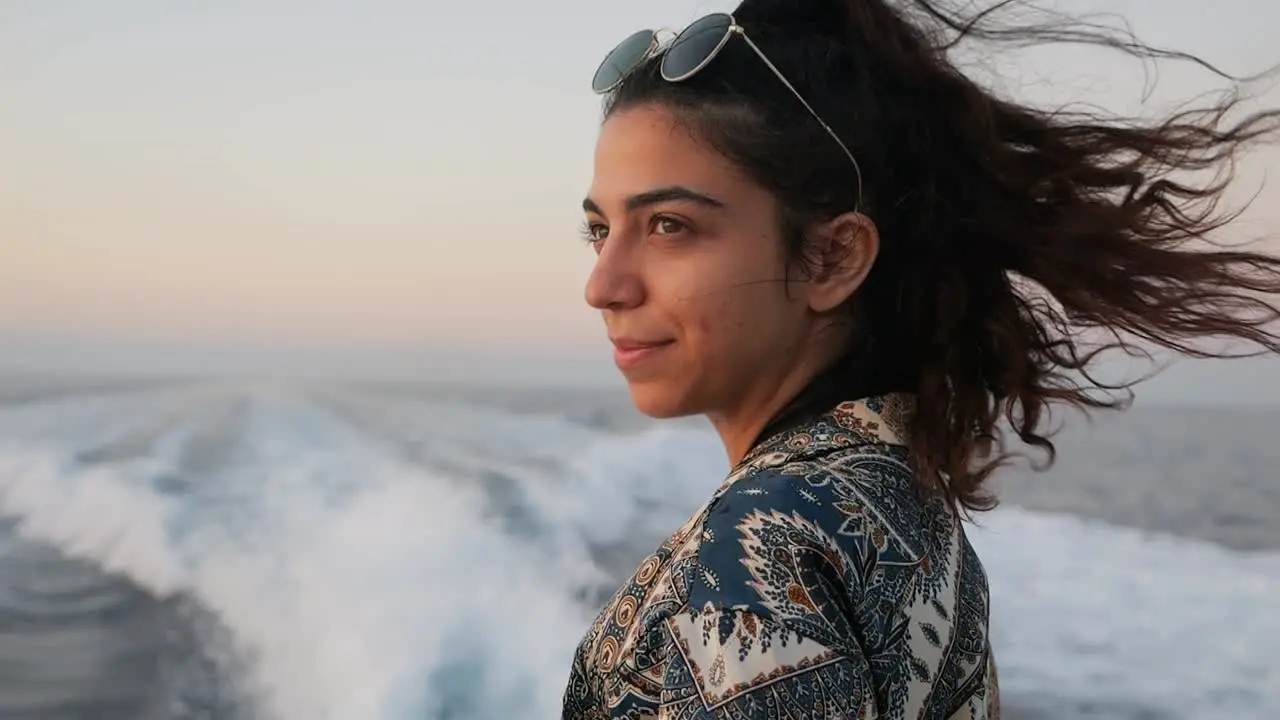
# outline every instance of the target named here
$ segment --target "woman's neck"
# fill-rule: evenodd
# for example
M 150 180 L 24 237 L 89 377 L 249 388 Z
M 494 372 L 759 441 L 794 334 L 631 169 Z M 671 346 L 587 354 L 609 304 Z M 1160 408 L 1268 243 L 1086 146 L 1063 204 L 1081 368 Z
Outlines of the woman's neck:
M 894 392 L 909 392 L 913 387 L 909 363 L 900 362 L 874 343 L 866 342 L 833 357 L 796 364 L 790 373 L 779 375 L 771 385 L 763 386 L 773 391 L 759 393 L 754 403 L 743 403 L 737 413 L 709 413 L 708 416 L 721 438 L 732 466 L 736 466 L 756 446 L 768 438 L 809 422 L 843 402 Z
M 708 413 L 708 417 L 722 441 L 731 466 L 736 466 L 755 445 L 768 425 L 809 386 L 822 369 L 814 363 L 795 366 L 790 373 L 759 377 L 755 393 L 745 394 L 735 408 Z

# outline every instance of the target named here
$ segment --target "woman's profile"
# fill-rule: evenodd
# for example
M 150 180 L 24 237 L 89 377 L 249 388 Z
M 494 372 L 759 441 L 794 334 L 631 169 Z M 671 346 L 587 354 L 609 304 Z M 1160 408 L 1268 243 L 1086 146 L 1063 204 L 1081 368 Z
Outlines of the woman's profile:
M 1023 443 L 1052 453 L 1046 414 L 1055 403 L 1091 410 L 1121 406 L 1129 396 L 1089 374 L 1099 349 L 1127 349 L 1134 338 L 1183 353 L 1208 354 L 1196 342 L 1226 338 L 1276 353 L 1280 259 L 1217 242 L 1217 231 L 1236 216 L 1218 208 L 1226 177 L 1196 186 L 1189 174 L 1224 169 L 1246 146 L 1274 135 L 1280 113 L 1266 112 L 1236 118 L 1235 100 L 1152 122 L 1039 110 L 996 97 L 954 67 L 946 51 L 960 37 L 1091 42 L 1143 56 L 1175 56 L 1089 25 L 998 26 L 992 16 L 961 17 L 928 0 L 745 0 L 734 13 L 706 15 L 669 39 L 647 30 L 628 37 L 603 61 L 592 83 L 606 103 L 585 210 L 586 239 L 597 254 L 585 298 L 601 312 L 636 408 L 656 418 L 705 414 L 723 441 L 732 469 L 716 493 L 638 567 L 604 608 L 579 645 L 563 700 L 565 719 L 610 718 L 997 718 L 1000 710 L 986 575 L 960 524 L 965 514 L 994 506 L 984 481 L 1010 456 L 1001 426 Z

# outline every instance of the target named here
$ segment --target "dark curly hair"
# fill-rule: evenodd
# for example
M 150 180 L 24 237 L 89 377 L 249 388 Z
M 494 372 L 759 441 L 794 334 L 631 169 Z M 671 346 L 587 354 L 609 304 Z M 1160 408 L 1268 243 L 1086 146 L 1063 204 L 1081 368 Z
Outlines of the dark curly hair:
M 1221 338 L 1247 341 L 1238 355 L 1279 352 L 1280 258 L 1224 244 L 1214 233 L 1241 212 L 1220 210 L 1220 199 L 1241 151 L 1278 134 L 1280 109 L 1242 115 L 1240 93 L 1156 122 L 1108 116 L 1095 112 L 1038 109 L 998 97 L 961 72 L 951 56 L 961 42 L 975 39 L 1017 45 L 1045 42 L 1091 43 L 1142 58 L 1169 58 L 1194 62 L 1242 84 L 1192 56 L 1143 45 L 1130 34 L 1084 20 L 1040 15 L 1047 22 L 998 22 L 1018 2 L 1006 0 L 968 16 L 935 0 L 744 0 L 733 16 L 857 156 L 862 170 L 861 209 L 878 227 L 882 243 L 876 265 L 848 306 L 858 339 L 874 341 L 879 357 L 904 368 L 918 404 L 911 427 L 913 460 L 922 483 L 967 510 L 989 509 L 996 503 L 981 484 L 1011 456 L 1002 427 L 1005 421 L 1022 442 L 1055 458 L 1047 424 L 1049 407 L 1058 402 L 1083 410 L 1123 407 L 1133 398 L 1128 385 L 1104 383 L 1089 371 L 1105 350 L 1141 353 L 1143 342 L 1197 357 L 1227 357 L 1204 348 L 1202 339 Z M 605 115 L 638 105 L 661 105 L 780 200 L 783 240 L 793 261 L 806 268 L 805 227 L 856 208 L 860 187 L 848 158 L 744 42 L 732 41 L 704 71 L 681 83 L 664 82 L 653 57 L 605 98 Z M 1213 176 L 1205 183 L 1191 181 L 1206 170 Z

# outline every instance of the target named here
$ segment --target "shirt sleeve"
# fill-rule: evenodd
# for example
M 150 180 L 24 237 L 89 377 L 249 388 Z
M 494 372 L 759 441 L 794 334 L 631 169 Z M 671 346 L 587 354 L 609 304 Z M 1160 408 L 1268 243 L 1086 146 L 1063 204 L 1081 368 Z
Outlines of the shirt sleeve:
M 878 716 L 868 661 L 851 645 L 837 650 L 788 628 L 770 618 L 747 610 L 709 607 L 700 612 L 679 614 L 665 621 L 672 645 L 666 666 L 659 720 L 876 720 Z

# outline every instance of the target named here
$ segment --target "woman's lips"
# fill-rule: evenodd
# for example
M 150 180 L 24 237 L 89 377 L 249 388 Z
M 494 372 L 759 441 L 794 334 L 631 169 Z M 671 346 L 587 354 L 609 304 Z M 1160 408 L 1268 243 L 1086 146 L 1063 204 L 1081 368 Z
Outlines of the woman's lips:
M 619 369 L 624 371 L 635 368 L 649 361 L 669 348 L 675 342 L 670 340 L 658 341 L 636 341 L 623 338 L 612 340 L 615 348 L 614 355 L 615 363 Z

